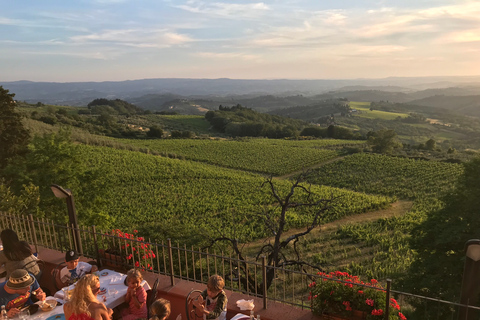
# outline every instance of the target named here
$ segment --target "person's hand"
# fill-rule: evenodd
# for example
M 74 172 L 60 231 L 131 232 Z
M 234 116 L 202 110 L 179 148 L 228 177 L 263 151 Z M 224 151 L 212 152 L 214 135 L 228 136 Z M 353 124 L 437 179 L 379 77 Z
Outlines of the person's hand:
M 109 308 L 107 308 L 107 310 L 109 317 L 112 317 L 113 313 L 113 309 Z
M 19 309 L 15 308 L 11 308 L 7 313 L 8 318 L 12 318 L 16 316 L 20 311 Z
M 41 289 L 37 289 L 39 290 L 35 291 L 36 297 L 39 301 L 44 301 L 46 299 L 46 295 L 44 291 Z

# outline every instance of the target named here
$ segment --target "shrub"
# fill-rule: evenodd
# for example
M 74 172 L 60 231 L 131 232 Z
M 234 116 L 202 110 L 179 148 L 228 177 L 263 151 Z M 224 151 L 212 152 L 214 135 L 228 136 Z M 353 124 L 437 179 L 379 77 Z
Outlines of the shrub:
M 309 299 L 311 300 L 312 312 L 317 315 L 322 315 L 326 314 L 343 316 L 348 318 L 352 316 L 354 310 L 365 312 L 367 320 L 383 320 L 386 300 L 386 292 L 379 284 L 377 280 L 373 279 L 366 283 L 360 280 L 359 277 L 350 275 L 345 272 L 336 271 L 329 274 L 318 272 L 319 278 L 317 282 L 312 282 L 309 286 L 311 290 Z M 406 318 L 400 311 L 400 307 L 395 299 L 391 298 L 389 320 L 405 320 Z

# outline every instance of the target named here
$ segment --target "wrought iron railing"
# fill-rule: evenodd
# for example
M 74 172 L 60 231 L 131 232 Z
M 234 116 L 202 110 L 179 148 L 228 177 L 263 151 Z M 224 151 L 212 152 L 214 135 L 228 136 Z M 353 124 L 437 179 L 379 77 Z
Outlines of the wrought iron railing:
M 26 216 L 0 214 L 0 226 L 2 230 L 8 228 L 13 229 L 23 239 L 35 246 L 37 252 L 39 246 L 63 252 L 75 247 L 76 242 L 75 235 L 79 233 L 84 256 L 97 260 L 100 265 L 124 269 L 135 267 L 151 272 L 168 276 L 174 286 L 176 278 L 205 284 L 212 274 L 220 274 L 225 280 L 225 285 L 227 289 L 263 299 L 263 307 L 267 308 L 267 301 L 274 301 L 309 309 L 311 307 L 309 299 L 309 282 L 322 277 L 312 272 L 308 273 L 266 265 L 265 259 L 248 261 L 229 254 L 198 250 L 177 244 L 173 245 L 170 240 L 155 243 L 134 237 L 120 236 L 116 233 L 100 231 L 93 226 L 76 229 L 72 226 L 56 224 L 44 218 L 36 219 L 32 215 Z M 387 298 L 394 297 L 399 301 L 403 312 L 409 315 L 408 319 L 458 319 L 459 310 L 464 307 L 467 313 L 477 312 L 480 308 L 442 300 L 411 294 L 390 289 L 390 282 L 385 289 Z M 267 286 L 267 272 L 274 275 L 271 284 Z M 384 319 L 388 319 L 388 308 Z

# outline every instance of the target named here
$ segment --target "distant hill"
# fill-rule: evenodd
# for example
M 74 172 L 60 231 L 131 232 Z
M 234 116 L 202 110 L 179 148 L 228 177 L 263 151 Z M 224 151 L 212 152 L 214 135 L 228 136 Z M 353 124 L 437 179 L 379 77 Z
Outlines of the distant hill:
M 340 90 L 342 94 L 349 93 L 353 100 L 362 101 L 388 100 L 398 102 L 403 102 L 403 97 L 398 93 L 406 93 L 410 90 L 416 91 L 425 89 L 455 87 L 475 86 L 480 87 L 480 76 L 475 77 L 428 77 L 408 78 L 394 77 L 379 79 L 330 79 L 308 80 L 292 80 L 288 79 L 268 80 L 216 79 L 192 79 L 176 78 L 146 79 L 122 81 L 90 82 L 71 82 L 65 83 L 21 81 L 10 82 L 0 81 L 0 85 L 16 94 L 16 99 L 32 103 L 41 102 L 47 104 L 85 106 L 91 101 L 98 98 L 115 99 L 121 99 L 134 104 L 139 97 L 153 95 L 166 95 L 170 94 L 185 97 L 200 96 L 209 97 L 214 96 L 226 98 L 232 95 L 277 96 L 292 96 L 301 95 L 309 97 L 322 94 L 329 93 L 330 98 L 338 98 L 336 91 Z M 393 97 L 381 92 L 392 93 Z
M 462 96 L 453 96 L 437 95 L 432 97 L 411 101 L 408 103 L 423 106 L 442 108 L 454 111 L 466 115 L 480 117 L 480 95 Z

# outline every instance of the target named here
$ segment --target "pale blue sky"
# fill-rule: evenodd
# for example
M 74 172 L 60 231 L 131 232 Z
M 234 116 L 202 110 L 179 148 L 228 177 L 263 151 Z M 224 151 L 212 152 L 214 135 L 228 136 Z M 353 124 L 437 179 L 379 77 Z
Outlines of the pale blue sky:
M 184 78 L 289 79 L 378 78 L 392 76 L 425 76 L 480 75 L 480 1 L 464 0 L 451 1 L 433 0 L 378 0 L 267 0 L 263 1 L 149 0 L 1 0 L 0 23 L 0 81 L 22 80 L 68 82 L 73 81 L 115 81 L 149 78 Z

